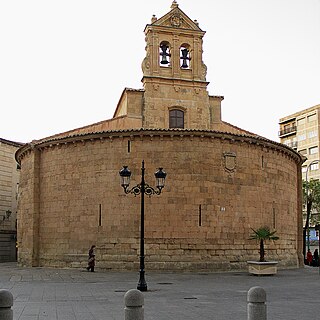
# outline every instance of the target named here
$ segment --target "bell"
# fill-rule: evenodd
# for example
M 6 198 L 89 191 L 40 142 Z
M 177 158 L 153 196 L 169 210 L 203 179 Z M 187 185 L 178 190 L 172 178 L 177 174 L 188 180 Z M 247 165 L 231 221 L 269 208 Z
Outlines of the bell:
M 181 67 L 184 68 L 188 68 L 188 63 L 187 65 L 186 59 L 184 59 L 182 64 Z
M 165 65 L 169 63 L 167 59 L 167 56 L 166 55 L 162 55 L 162 59 L 160 63 L 162 64 L 166 64 Z
M 169 64 L 169 60 L 168 62 L 167 56 L 170 56 L 170 53 L 167 53 L 168 47 L 168 46 L 164 44 L 163 43 L 160 47 L 162 51 L 160 54 L 161 56 L 161 60 L 160 64 L 164 64 L 165 65 Z
M 181 68 L 188 68 L 189 66 L 187 62 L 187 60 L 190 60 L 190 57 L 188 57 L 189 52 L 188 49 L 185 48 L 181 50 L 182 55 L 183 56 L 179 58 L 182 59 L 182 63 Z

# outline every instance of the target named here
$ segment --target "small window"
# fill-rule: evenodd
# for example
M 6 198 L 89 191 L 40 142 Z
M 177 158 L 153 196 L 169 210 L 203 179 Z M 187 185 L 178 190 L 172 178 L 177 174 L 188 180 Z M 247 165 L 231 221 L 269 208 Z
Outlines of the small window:
M 297 120 L 297 124 L 298 126 L 301 125 L 305 124 L 305 118 L 301 118 Z
M 307 170 L 307 166 L 302 166 L 302 173 L 305 173 Z
M 171 56 L 170 51 L 170 47 L 169 43 L 164 41 L 165 42 L 161 42 L 159 49 L 159 53 L 160 65 L 164 67 L 166 67 L 170 66 L 170 58 Z
M 184 112 L 180 110 L 175 109 L 169 111 L 169 128 L 184 128 Z
M 307 118 L 307 122 L 312 122 L 316 120 L 316 114 L 311 114 L 313 115 L 309 115 Z
M 318 147 L 316 146 L 314 147 L 309 148 L 309 154 L 311 155 L 319 153 L 318 152 Z
M 312 138 L 317 137 L 317 131 L 315 130 L 311 131 L 309 131 L 308 134 L 308 138 Z
M 288 139 L 284 141 L 283 144 L 288 145 L 286 146 L 290 146 L 291 142 L 291 139 Z
M 297 141 L 302 141 L 306 139 L 306 134 L 305 133 L 300 135 L 299 135 L 297 139 Z
M 310 170 L 315 171 L 313 170 L 318 170 L 319 168 L 319 163 L 314 163 L 310 165 Z
M 298 152 L 303 155 L 307 155 L 307 149 L 303 149 Z

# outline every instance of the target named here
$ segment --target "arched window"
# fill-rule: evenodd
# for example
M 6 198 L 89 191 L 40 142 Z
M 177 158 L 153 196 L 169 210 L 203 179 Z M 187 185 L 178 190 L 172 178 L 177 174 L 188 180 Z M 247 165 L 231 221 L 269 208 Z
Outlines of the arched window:
M 184 69 L 189 69 L 190 67 L 190 62 L 191 58 L 190 57 L 190 53 L 189 46 L 186 44 L 185 44 L 180 47 L 180 67 Z
M 161 66 L 165 66 L 166 67 L 170 66 L 170 56 L 171 58 L 170 49 L 170 45 L 168 42 L 164 41 L 162 42 L 161 43 L 159 49 L 159 61 Z
M 174 109 L 169 111 L 169 128 L 184 128 L 184 113 L 182 110 Z

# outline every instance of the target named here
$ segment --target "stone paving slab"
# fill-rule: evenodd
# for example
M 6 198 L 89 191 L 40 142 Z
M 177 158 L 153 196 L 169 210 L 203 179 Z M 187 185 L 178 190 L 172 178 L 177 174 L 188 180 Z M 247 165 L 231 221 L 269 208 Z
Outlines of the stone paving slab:
M 262 286 L 267 292 L 267 312 L 269 320 L 287 320 L 320 319 L 319 313 L 320 303 L 320 276 L 318 268 L 306 267 L 302 269 L 286 270 L 280 270 L 277 275 L 261 277 L 250 275 L 246 272 L 208 273 L 166 273 L 146 272 L 146 279 L 148 286 L 148 291 L 143 293 L 145 300 L 145 320 L 152 320 L 210 320 L 228 320 L 232 319 L 243 320 L 247 319 L 247 291 L 254 286 Z M 14 302 L 13 311 L 15 320 L 106 320 L 124 320 L 124 295 L 128 290 L 136 288 L 139 276 L 138 272 L 122 272 L 100 271 L 93 273 L 77 269 L 23 268 L 17 267 L 15 263 L 0 263 L 0 289 L 7 289 L 14 295 Z

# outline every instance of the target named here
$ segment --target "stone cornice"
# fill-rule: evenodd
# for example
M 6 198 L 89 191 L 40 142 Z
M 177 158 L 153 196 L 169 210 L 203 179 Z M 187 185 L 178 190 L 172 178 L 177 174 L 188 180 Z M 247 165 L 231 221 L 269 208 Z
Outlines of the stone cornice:
M 18 149 L 15 155 L 17 162 L 20 163 L 22 158 L 34 149 L 42 150 L 41 149 L 62 145 L 73 144 L 80 142 L 84 143 L 99 140 L 107 139 L 128 138 L 132 139 L 135 137 L 149 137 L 153 139 L 158 136 L 161 138 L 166 137 L 185 139 L 185 138 L 192 139 L 197 138 L 206 139 L 218 139 L 232 142 L 233 143 L 246 143 L 252 145 L 260 146 L 265 148 L 283 153 L 289 157 L 294 159 L 298 164 L 302 164 L 305 160 L 300 154 L 289 147 L 285 145 L 262 137 L 257 135 L 241 134 L 237 134 L 219 131 L 211 130 L 183 129 L 151 129 L 142 128 L 138 129 L 118 130 L 113 130 L 81 134 L 77 134 L 70 136 L 48 137 L 50 138 L 39 140 L 35 140 L 22 146 L 22 147 Z
M 210 82 L 201 80 L 194 79 L 176 78 L 168 76 L 169 77 L 163 76 L 154 76 L 144 75 L 141 81 L 143 82 L 145 78 L 146 79 L 150 79 L 154 81 L 152 82 L 157 82 L 161 83 L 167 82 L 170 86 L 172 83 L 173 82 L 182 84 L 186 84 L 189 86 L 195 86 L 195 85 L 203 87 L 207 87 Z

